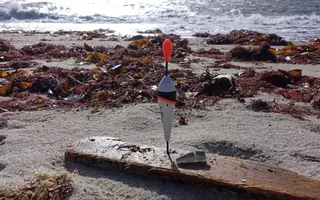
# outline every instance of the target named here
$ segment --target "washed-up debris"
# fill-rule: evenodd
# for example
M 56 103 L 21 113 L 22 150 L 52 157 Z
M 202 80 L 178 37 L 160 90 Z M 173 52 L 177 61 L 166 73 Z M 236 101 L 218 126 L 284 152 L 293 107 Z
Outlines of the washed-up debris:
M 52 101 L 48 98 L 39 96 L 40 95 L 32 95 L 29 93 L 19 93 L 19 95 L 10 100 L 2 101 L 0 102 L 0 106 L 1 108 L 5 108 L 9 111 L 24 111 L 22 110 L 28 111 L 32 111 L 42 109 L 47 107 L 50 105 L 52 105 Z
M 256 100 L 253 100 L 250 104 L 249 106 L 253 111 L 258 112 L 268 112 L 270 111 L 270 107 L 268 103 L 267 102 L 260 99 Z
M 302 70 L 300 69 L 296 69 L 288 71 L 283 70 L 279 69 L 278 71 L 282 73 L 283 74 L 284 74 L 291 79 L 291 82 L 295 82 L 301 80 L 302 78 Z
M 287 76 L 282 73 L 278 71 L 270 71 L 268 72 L 262 73 L 261 78 L 262 81 L 265 81 L 270 83 L 275 86 L 280 87 L 287 87 L 287 85 L 289 82 L 289 78 Z
M 208 99 L 210 98 L 205 98 L 205 100 L 212 101 L 212 105 L 213 104 L 219 100 L 219 97 L 228 97 L 226 96 L 232 97 L 236 97 L 239 95 L 239 91 L 235 82 L 234 77 L 228 74 L 224 75 L 215 75 L 211 74 L 208 70 L 200 76 L 201 83 L 201 87 L 199 87 L 199 91 L 195 96 L 196 98 L 205 96 L 206 97 L 214 96 L 214 98 Z M 204 102 L 200 100 L 200 102 Z
M 9 43 L 11 42 L 1 39 L 0 40 L 0 52 L 4 51 L 6 52 L 10 51 L 15 50 L 15 47 L 14 46 Z
M 105 38 L 107 34 L 113 33 L 116 31 L 109 29 L 96 29 L 98 30 L 86 31 L 69 31 L 61 30 L 54 32 L 53 33 L 53 34 L 58 35 L 73 35 L 89 37 L 96 38 Z
M 200 163 L 206 163 L 206 155 L 204 151 L 196 150 L 198 151 L 194 151 L 188 152 L 179 156 L 176 160 L 176 161 L 178 165 L 183 164 Z
M 301 91 L 295 90 L 281 90 L 277 93 L 280 94 L 287 99 L 293 100 L 295 101 L 302 102 L 304 98 L 303 97 L 303 93 L 299 92 Z
M 252 100 L 250 104 L 246 106 L 248 107 L 247 108 L 256 112 L 270 112 L 282 114 L 288 114 L 296 118 L 301 120 L 305 120 L 304 116 L 307 115 L 319 115 L 318 111 L 311 110 L 305 107 L 299 108 L 295 106 L 295 102 L 294 101 L 290 101 L 286 103 L 279 104 L 274 101 L 276 100 L 270 101 L 270 102 L 259 99 L 255 100 Z
M 185 117 L 181 116 L 180 116 L 178 120 L 178 124 L 181 125 L 187 125 L 188 123 L 186 121 Z
M 159 29 L 154 29 L 156 30 L 151 30 L 141 31 L 137 31 L 137 33 L 144 34 L 163 34 L 163 32 Z
M 136 35 L 129 38 L 126 38 L 125 41 L 132 41 L 137 40 L 141 40 L 145 39 L 145 36 L 141 35 Z
M 113 33 L 114 31 L 107 29 L 98 29 L 100 30 L 86 31 L 80 31 L 76 32 L 77 36 L 80 36 L 80 39 L 83 40 L 91 40 L 95 38 L 106 38 L 108 33 Z
M 229 51 L 226 55 L 227 59 L 230 60 L 253 61 L 269 61 L 276 62 L 278 58 L 269 51 L 270 47 L 268 44 L 264 43 L 258 48 L 247 48 L 240 46 L 235 47 Z
M 79 56 L 79 52 L 75 51 L 74 50 L 73 48 L 69 49 L 66 47 L 62 45 L 57 45 L 46 43 L 42 43 L 43 42 L 33 45 L 24 46 L 21 50 L 21 52 L 27 55 L 32 56 L 36 56 L 37 59 L 41 58 L 44 59 L 56 58 L 59 59 L 65 59 Z
M 320 96 L 316 96 L 311 102 L 311 104 L 313 107 L 314 108 L 320 110 Z
M 197 33 L 193 34 L 193 36 L 202 38 L 206 38 L 210 36 L 210 34 L 206 32 L 204 33 Z
M 310 77 L 301 77 L 298 79 L 293 79 L 291 75 L 294 70 L 285 73 L 283 70 L 273 71 L 267 71 L 258 73 L 251 69 L 249 69 L 244 71 L 244 73 L 236 79 L 237 84 L 241 89 L 242 94 L 246 97 L 251 97 L 259 92 L 263 92 L 279 94 L 288 100 L 292 100 L 296 102 L 305 102 L 309 103 L 319 94 L 320 82 L 320 78 Z
M 21 51 L 29 55 L 35 55 L 48 53 L 49 54 L 52 50 L 61 51 L 66 51 L 66 48 L 64 46 L 60 45 L 56 45 L 45 43 L 37 43 L 39 44 L 24 46 L 21 50 Z
M 32 58 L 32 57 L 19 51 L 11 51 L 9 52 L 0 52 L 0 62 L 9 61 L 24 61 L 31 60 Z
M 84 52 L 83 47 L 78 47 L 74 46 L 70 48 L 68 48 L 62 45 L 56 45 L 42 42 L 37 44 L 24 46 L 21 50 L 15 50 L 8 52 L 0 52 L 0 62 L 3 61 L 25 61 L 37 59 L 37 60 L 42 59 L 54 59 L 52 58 L 61 59 L 65 59 L 73 57 L 77 58 L 82 56 Z
M 2 95 L 14 97 L 14 99 L 6 101 L 0 102 L 0 107 L 5 108 L 11 111 L 16 110 L 52 109 L 58 106 L 71 107 L 75 107 L 81 104 L 85 107 L 90 106 L 116 107 L 126 103 L 139 102 L 155 102 L 157 98 L 154 87 L 161 79 L 164 70 L 164 66 L 151 63 L 144 65 L 138 62 L 129 65 L 125 68 L 116 66 L 107 70 L 106 72 L 98 70 L 82 69 L 75 68 L 71 70 L 54 67 L 49 68 L 45 66 L 37 69 L 32 74 L 21 71 L 11 74 L 2 73 L 5 81 L 0 90 Z M 219 92 L 227 93 L 232 86 L 230 84 L 230 77 L 226 76 L 218 76 L 214 77 L 208 71 L 200 77 L 188 70 L 180 70 L 177 69 L 169 71 L 179 93 L 177 107 L 198 107 L 212 105 L 221 98 L 215 95 Z M 190 92 L 196 93 L 200 91 L 202 97 L 188 97 L 184 94 Z M 206 85 L 210 80 L 214 81 L 213 87 L 209 89 L 213 92 L 207 92 Z M 38 96 L 32 93 L 38 93 L 43 96 Z M 114 75 L 110 74 L 112 69 L 115 73 Z M 117 72 L 117 68 L 122 69 Z M 232 93 L 228 96 L 232 97 Z
M 36 62 L 28 61 L 11 61 L 9 62 L 5 62 L 7 63 L 0 64 L 0 69 L 3 70 L 14 70 L 24 68 L 30 68 L 36 66 L 37 63 Z
M 316 42 L 311 43 L 307 45 L 296 45 L 290 42 L 285 46 L 281 49 L 270 48 L 269 51 L 277 57 L 278 62 L 288 62 L 294 64 L 308 64 L 306 63 L 315 64 L 319 64 L 320 62 L 320 44 Z
M 182 39 L 178 36 L 161 34 L 156 36 L 146 36 L 142 39 L 134 40 L 126 47 L 119 45 L 113 47 L 97 46 L 90 46 L 86 43 L 82 46 L 73 46 L 68 48 L 61 45 L 55 45 L 44 43 L 29 45 L 19 50 L 14 50 L 10 52 L 0 52 L 0 61 L 3 54 L 3 60 L 12 60 L 0 65 L 6 67 L 11 66 L 13 70 L 29 64 L 28 60 L 37 59 L 67 58 L 74 57 L 78 63 L 97 64 L 91 69 L 84 69 L 76 68 L 69 70 L 56 67 L 49 68 L 44 66 L 30 73 L 20 70 L 13 72 L 6 68 L 0 69 L 0 94 L 4 96 L 11 96 L 12 100 L 1 102 L 0 107 L 11 111 L 18 110 L 52 109 L 58 107 L 118 107 L 125 103 L 142 102 L 156 102 L 156 96 L 155 87 L 161 79 L 164 69 L 162 56 L 161 47 L 164 38 L 169 38 L 173 43 L 172 62 L 180 63 L 193 62 L 185 56 L 190 54 L 207 57 L 214 56 L 224 56 L 221 52 L 213 48 L 207 50 L 201 49 L 197 52 L 191 51 L 187 39 Z M 170 71 L 170 76 L 174 81 L 178 94 L 176 107 L 181 108 L 201 108 L 212 105 L 223 98 L 240 98 L 251 97 L 260 92 L 266 92 L 279 94 L 288 99 L 295 101 L 309 102 L 319 95 L 320 83 L 317 79 L 302 76 L 302 71 L 298 69 L 290 71 L 268 71 L 258 73 L 252 69 L 235 66 L 223 60 L 218 60 L 213 67 L 243 69 L 237 76 L 212 74 L 209 70 L 199 76 L 188 70 L 175 69 Z M 245 51 L 244 57 L 253 57 L 256 61 L 275 57 L 279 59 L 279 55 L 274 55 L 269 45 L 264 43 L 259 48 L 245 49 L 252 55 L 248 56 Z
M 212 65 L 214 66 L 208 66 L 208 68 L 214 68 L 229 69 L 247 69 L 247 67 L 243 67 L 236 65 L 231 64 L 231 63 L 220 62 L 216 62 Z
M 60 90 L 61 90 L 59 81 L 58 80 L 58 79 L 50 74 L 48 75 L 42 75 L 38 76 L 32 84 L 30 88 L 30 91 L 36 93 L 47 93 L 51 92 L 58 100 L 59 98 Z
M 95 52 L 86 52 L 87 58 L 86 57 L 85 62 L 93 63 L 98 64 L 102 64 L 111 57 L 107 54 Z
M 128 46 L 129 49 L 137 50 L 142 48 L 145 47 L 151 46 L 154 44 L 148 39 L 138 39 L 140 40 L 135 40 L 131 42 Z
M 72 183 L 71 179 L 68 174 L 62 173 L 41 173 L 35 175 L 32 177 L 26 179 L 24 185 L 17 187 L 9 187 L 0 189 L 0 199 L 11 200 L 19 199 L 24 200 L 43 200 L 47 199 L 58 200 L 64 200 L 69 198 L 72 194 L 74 189 Z
M 312 156 L 296 152 L 292 154 L 292 156 L 301 158 L 301 159 L 313 162 L 317 162 L 320 163 L 320 157 L 318 156 Z
M 192 51 L 192 55 L 198 56 L 201 57 L 213 58 L 218 59 L 222 59 L 223 57 L 222 55 L 225 53 L 222 53 L 219 49 L 211 48 L 208 50 L 206 50 L 202 48 L 203 49 L 200 49 L 196 51 Z
M 258 45 L 265 42 L 269 44 L 270 45 L 286 45 L 289 43 L 286 41 L 281 37 L 275 34 L 264 34 L 259 32 L 240 29 L 242 30 L 234 30 L 227 34 L 222 34 L 210 35 L 208 39 L 206 41 L 207 44 L 230 44 L 251 45 Z
M 275 91 L 278 87 L 286 87 L 289 82 L 290 78 L 289 80 L 285 75 L 278 71 L 266 71 L 259 73 L 251 69 L 249 69 L 244 71 L 242 75 L 236 79 L 236 84 L 240 87 L 242 92 L 245 97 L 252 97 L 258 93 L 259 91 L 262 92 L 266 92 L 271 93 Z

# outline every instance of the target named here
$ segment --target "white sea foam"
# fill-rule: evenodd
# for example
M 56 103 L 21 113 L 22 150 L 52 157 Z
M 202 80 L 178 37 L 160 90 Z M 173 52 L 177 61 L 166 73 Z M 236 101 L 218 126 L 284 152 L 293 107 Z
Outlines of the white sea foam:
M 204 31 L 214 33 L 225 33 L 235 29 L 247 29 L 278 34 L 290 40 L 295 39 L 299 40 L 314 37 L 320 37 L 320 4 L 318 0 L 308 0 L 308 2 L 302 3 L 295 0 L 281 0 L 282 4 L 275 0 L 271 0 L 267 3 L 261 0 L 252 0 L 250 5 L 246 5 L 246 1 L 242 0 L 231 0 L 227 1 L 217 0 L 175 0 L 104 0 L 86 1 L 64 0 L 26 0 L 4 1 L 0 1 L 0 29 L 9 29 L 18 28 L 25 29 L 36 28 L 41 30 L 46 29 L 54 30 L 59 29 L 83 29 L 88 30 L 92 28 L 109 28 L 114 27 L 119 31 L 123 33 L 139 29 L 143 30 L 146 28 L 154 27 L 161 28 L 165 31 L 189 36 L 196 32 Z

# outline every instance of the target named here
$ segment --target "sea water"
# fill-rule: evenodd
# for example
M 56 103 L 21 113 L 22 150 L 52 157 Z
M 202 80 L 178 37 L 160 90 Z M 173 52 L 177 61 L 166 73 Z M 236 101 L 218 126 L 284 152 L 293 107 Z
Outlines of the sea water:
M 311 38 L 320 37 L 320 0 L 90 0 L 9 0 L 0 0 L 0 30 L 8 30 L 17 29 L 47 31 L 66 30 L 90 30 L 102 28 L 110 28 L 121 34 L 134 34 L 135 31 L 142 30 L 140 31 L 158 28 L 167 33 L 173 33 L 188 37 L 192 36 L 196 32 L 223 33 L 227 33 L 235 29 L 246 29 L 269 33 L 275 33 L 283 37 L 288 40 L 308 40 Z

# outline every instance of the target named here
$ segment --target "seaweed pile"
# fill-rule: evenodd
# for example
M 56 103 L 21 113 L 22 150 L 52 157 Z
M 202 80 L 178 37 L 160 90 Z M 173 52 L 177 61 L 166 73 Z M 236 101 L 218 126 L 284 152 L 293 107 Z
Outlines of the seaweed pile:
M 252 97 L 259 92 L 274 93 L 282 95 L 284 98 L 296 101 L 297 102 L 307 102 L 309 103 L 319 95 L 320 83 L 320 78 L 304 76 L 296 77 L 292 75 L 298 70 L 293 70 L 288 72 L 283 70 L 271 71 L 257 72 L 252 69 L 246 69 L 241 76 L 236 79 L 237 84 L 241 87 L 243 95 L 247 97 Z
M 263 43 L 260 47 L 256 48 L 247 48 L 240 46 L 238 46 L 230 50 L 226 55 L 227 60 L 246 61 L 266 61 L 277 62 L 277 57 L 269 51 L 270 47 L 267 43 Z
M 259 32 L 240 29 L 242 30 L 234 30 L 227 34 L 223 34 L 207 35 L 208 39 L 206 39 L 206 43 L 209 44 L 230 44 L 249 45 L 255 45 L 260 44 L 264 42 L 266 42 L 270 45 L 287 45 L 288 43 L 285 39 L 275 34 L 264 34 Z M 197 35 L 201 36 L 200 34 Z
M 156 88 L 164 73 L 164 67 L 160 65 L 152 67 L 153 66 L 145 67 L 136 60 L 136 64 L 127 67 L 125 72 L 117 74 L 116 76 L 111 75 L 101 70 L 93 70 L 76 68 L 71 70 L 54 67 L 49 68 L 44 66 L 36 69 L 33 73 L 28 73 L 19 69 L 12 74 L 3 72 L 6 82 L 0 89 L 0 94 L 4 96 L 9 96 L 13 99 L 0 102 L 0 107 L 10 110 L 34 110 L 47 108 L 64 107 L 117 107 L 127 103 L 148 102 L 156 102 Z M 210 93 L 203 92 L 198 97 L 192 98 L 187 98 L 185 93 L 197 93 L 205 88 L 207 83 L 212 82 L 213 75 L 206 71 L 202 76 L 197 76 L 189 70 L 180 70 L 176 69 L 170 71 L 171 76 L 175 83 L 178 92 L 177 107 L 189 107 L 198 106 L 199 102 L 203 104 L 208 101 L 208 105 L 215 103 L 219 98 Z
M 316 40 L 306 45 L 294 45 L 293 43 L 289 42 L 289 44 L 285 46 L 281 49 L 270 48 L 270 50 L 269 51 L 273 54 L 277 56 L 278 63 L 279 62 L 285 62 L 295 64 L 320 64 L 320 40 Z
M 186 39 L 182 39 L 177 35 L 167 35 L 163 34 L 157 36 L 139 37 L 129 38 L 130 44 L 126 47 L 118 45 L 113 47 L 97 46 L 89 46 L 85 42 L 83 46 L 74 46 L 68 47 L 46 43 L 41 43 L 26 46 L 18 50 L 5 41 L 1 43 L 0 49 L 2 49 L 0 59 L 7 61 L 0 64 L 0 95 L 12 97 L 11 99 L 0 102 L 0 108 L 12 111 L 19 110 L 29 110 L 83 107 L 118 107 L 128 103 L 137 103 L 156 102 L 156 88 L 164 73 L 163 60 L 161 46 L 166 37 L 173 42 L 174 49 L 171 62 L 182 63 L 189 54 L 197 54 L 205 56 L 221 56 L 222 53 L 214 49 L 192 52 Z M 218 75 L 211 73 L 209 69 L 199 75 L 194 74 L 191 70 L 183 69 L 170 69 L 170 75 L 174 82 L 178 92 L 177 101 L 177 108 L 203 108 L 208 105 L 212 105 L 222 98 L 236 98 L 251 97 L 261 92 L 275 93 L 280 94 L 285 98 L 297 101 L 308 102 L 312 101 L 315 108 L 319 107 L 317 103 L 318 90 L 320 86 L 318 78 L 304 77 L 296 78 L 291 76 L 291 72 L 280 71 L 268 71 L 259 73 L 253 70 L 232 65 L 220 60 L 215 67 L 246 69 L 241 75 L 235 78 L 231 76 L 217 79 Z M 41 66 L 32 71 L 25 71 L 21 69 L 36 65 L 32 60 L 41 59 L 65 59 L 67 58 L 75 58 L 77 62 L 94 63 L 95 67 L 88 69 L 81 68 L 65 69 L 58 67 L 51 67 Z M 263 43 L 257 52 L 252 50 L 249 57 L 240 46 L 237 51 L 233 50 L 228 55 L 234 58 L 240 51 L 242 55 L 238 59 L 248 58 L 261 59 L 268 55 L 271 61 L 275 58 L 275 54 L 267 43 Z M 292 46 L 290 52 L 299 51 L 296 47 Z M 289 89 L 292 84 L 300 89 Z M 284 53 L 290 53 L 287 49 Z M 318 44 L 319 40 L 313 43 Z
M 270 47 L 270 45 L 266 43 L 262 43 L 259 47 L 250 47 L 248 48 L 240 46 L 235 47 L 226 53 L 225 59 L 229 60 L 238 61 L 267 61 L 283 63 L 302 64 L 320 64 L 320 43 L 314 42 L 307 45 L 295 45 L 291 43 L 285 46 L 281 49 L 277 49 Z
M 125 103 L 142 102 L 151 102 L 156 100 L 156 87 L 164 73 L 164 66 L 156 63 L 162 62 L 162 52 L 160 47 L 164 41 L 164 37 L 154 37 L 131 41 L 127 48 L 118 45 L 111 49 L 101 46 L 91 47 L 86 44 L 82 47 L 75 47 L 67 48 L 63 46 L 44 43 L 39 43 L 35 45 L 26 46 L 19 50 L 13 49 L 1 52 L 5 61 L 11 60 L 2 65 L 0 94 L 4 96 L 11 96 L 11 100 L 1 102 L 1 107 L 10 110 L 31 110 L 47 108 L 53 108 L 58 106 L 72 107 L 79 106 L 99 106 L 110 107 L 119 106 Z M 78 62 L 88 62 L 96 64 L 96 67 L 90 69 L 84 69 L 76 68 L 69 70 L 56 67 L 49 68 L 45 66 L 40 67 L 30 73 L 19 69 L 25 66 L 28 66 L 28 62 L 21 62 L 21 60 L 46 59 L 51 59 L 56 58 L 63 59 L 72 57 L 76 58 Z M 197 91 L 201 84 L 196 76 L 191 71 L 185 70 L 170 70 L 171 77 L 175 80 L 176 86 L 180 93 Z M 173 35 L 165 36 L 172 40 L 176 47 L 172 57 L 172 62 L 180 62 L 187 54 L 190 50 L 188 47 L 188 41 L 182 40 L 177 36 Z M 177 106 L 184 106 L 187 104 L 183 98 L 179 98 Z M 9 69 L 16 69 L 12 73 Z M 19 55 L 10 57 L 12 54 Z
M 21 199 L 22 200 L 43 200 L 47 199 L 58 200 L 63 200 L 67 199 L 72 195 L 73 191 L 73 187 L 72 182 L 69 176 L 65 173 L 41 173 L 33 176 L 25 180 L 25 184 L 19 187 L 9 187 L 0 189 L 0 199 L 11 200 Z
M 225 44 L 234 44 L 238 45 L 228 52 L 227 51 L 225 59 L 229 60 L 244 61 L 268 61 L 284 63 L 301 64 L 320 64 L 320 39 L 316 39 L 310 40 L 309 44 L 293 44 L 292 42 L 286 41 L 281 37 L 277 35 L 273 34 L 266 34 L 254 31 L 246 30 L 234 30 L 227 34 L 219 34 L 211 35 L 207 33 L 198 33 L 193 36 L 200 37 L 204 37 L 207 44 L 214 44 L 218 45 Z M 209 55 L 214 58 L 222 59 L 219 52 L 214 50 L 207 51 L 194 52 L 199 55 L 204 54 Z M 247 48 L 239 45 L 243 45 L 260 46 L 253 48 L 251 47 Z M 283 46 L 282 49 L 275 48 L 270 46 Z

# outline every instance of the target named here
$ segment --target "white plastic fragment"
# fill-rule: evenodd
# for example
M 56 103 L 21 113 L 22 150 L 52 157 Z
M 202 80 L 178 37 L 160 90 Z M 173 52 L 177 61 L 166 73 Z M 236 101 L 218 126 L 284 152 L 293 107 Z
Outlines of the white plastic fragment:
M 176 159 L 177 164 L 184 164 L 191 163 L 206 162 L 206 155 L 204 151 L 193 151 L 182 155 Z

